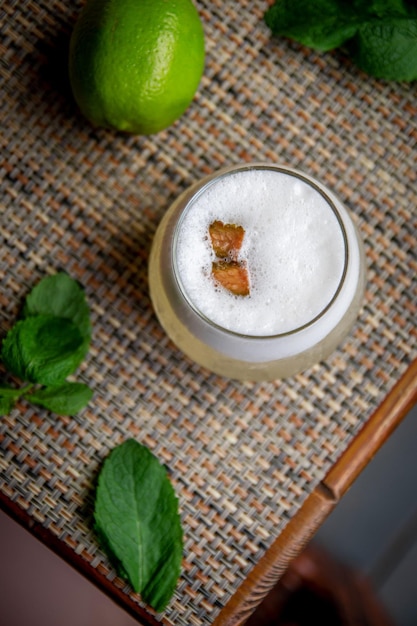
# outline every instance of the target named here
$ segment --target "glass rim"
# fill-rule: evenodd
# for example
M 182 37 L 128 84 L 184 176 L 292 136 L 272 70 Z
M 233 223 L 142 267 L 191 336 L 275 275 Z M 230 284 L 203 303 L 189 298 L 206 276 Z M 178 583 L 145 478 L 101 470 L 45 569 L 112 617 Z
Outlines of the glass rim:
M 201 185 L 187 200 L 175 225 L 173 236 L 173 242 L 171 250 L 171 260 L 175 282 L 181 294 L 187 303 L 197 316 L 210 327 L 232 336 L 249 340 L 269 340 L 292 336 L 312 326 L 327 313 L 339 296 L 346 279 L 349 257 L 348 239 L 343 221 L 335 204 L 322 187 L 318 185 L 314 179 L 310 179 L 308 175 L 288 167 L 272 164 L 254 163 L 231 166 L 211 175 L 208 181 L 201 180 Z M 336 218 L 342 234 L 344 250 L 343 270 L 336 290 L 327 305 L 313 318 L 304 324 L 293 329 L 280 333 L 264 335 L 256 335 L 237 332 L 220 325 L 212 320 L 199 309 L 189 297 L 179 275 L 176 252 L 178 240 L 178 236 L 183 220 L 193 204 L 210 187 L 226 177 L 235 173 L 260 169 L 282 173 L 299 179 L 317 191 L 324 199 Z

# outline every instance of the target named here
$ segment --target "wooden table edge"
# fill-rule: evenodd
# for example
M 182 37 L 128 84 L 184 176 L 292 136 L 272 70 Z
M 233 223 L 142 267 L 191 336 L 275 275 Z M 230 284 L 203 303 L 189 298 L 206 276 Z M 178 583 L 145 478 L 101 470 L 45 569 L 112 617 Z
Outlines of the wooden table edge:
M 241 626 L 249 617 L 281 577 L 291 560 L 301 552 L 339 501 L 390 435 L 417 402 L 417 358 L 412 363 L 339 458 L 323 479 L 305 500 L 302 506 L 252 570 L 213 622 L 213 626 Z

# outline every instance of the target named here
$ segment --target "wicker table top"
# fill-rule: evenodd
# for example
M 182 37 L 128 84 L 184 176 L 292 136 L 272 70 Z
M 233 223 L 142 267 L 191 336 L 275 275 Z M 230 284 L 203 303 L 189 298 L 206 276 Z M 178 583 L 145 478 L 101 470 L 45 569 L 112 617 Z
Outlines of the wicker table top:
M 199 92 L 185 115 L 169 129 L 151 137 L 133 137 L 94 128 L 79 115 L 68 88 L 66 68 L 67 41 L 81 4 L 56 0 L 6 0 L 0 9 L 1 44 L 0 271 L 1 337 L 15 321 L 23 298 L 41 278 L 62 268 L 84 285 L 92 313 L 94 333 L 91 349 L 78 377 L 94 387 L 94 400 L 75 418 L 58 417 L 22 402 L 9 416 L 0 419 L 0 489 L 2 505 L 12 508 L 35 532 L 147 622 L 179 626 L 211 625 L 254 567 L 278 537 L 416 357 L 416 299 L 417 113 L 416 85 L 376 82 L 356 69 L 341 53 L 319 54 L 285 40 L 273 40 L 262 19 L 267 2 L 198 0 L 206 36 L 207 62 Z M 288 380 L 262 384 L 233 382 L 213 375 L 190 362 L 168 340 L 154 316 L 148 295 L 147 258 L 155 229 L 171 201 L 192 182 L 224 165 L 258 160 L 291 165 L 317 177 L 335 191 L 350 208 L 363 235 L 369 269 L 364 306 L 352 333 L 329 359 Z M 130 436 L 145 444 L 165 463 L 179 498 L 185 537 L 183 568 L 175 596 L 163 615 L 154 615 L 116 574 L 98 544 L 92 526 L 93 485 L 98 467 L 110 450 Z

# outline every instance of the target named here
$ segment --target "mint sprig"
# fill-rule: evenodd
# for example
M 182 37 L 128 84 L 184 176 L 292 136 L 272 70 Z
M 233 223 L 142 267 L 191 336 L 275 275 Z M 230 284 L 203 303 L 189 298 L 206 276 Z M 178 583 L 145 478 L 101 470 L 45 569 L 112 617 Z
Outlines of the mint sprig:
M 94 514 L 97 533 L 103 547 L 108 555 L 117 566 L 120 575 L 129 580 L 135 591 L 141 594 L 143 600 L 157 611 L 162 611 L 170 600 L 175 589 L 181 568 L 183 544 L 183 536 L 178 507 L 178 501 L 164 467 L 149 449 L 134 440 L 130 439 L 116 447 L 105 460 L 99 475 Z
M 346 48 L 354 62 L 363 70 L 374 77 L 388 80 L 409 81 L 417 79 L 417 5 L 411 0 L 353 0 L 349 3 L 344 0 L 276 0 L 275 4 L 265 12 L 265 21 L 274 35 L 287 37 L 320 51 L 328 51 L 342 46 Z
M 65 273 L 61 272 L 45 278 L 29 293 L 24 304 L 22 317 L 8 332 L 2 344 L 1 358 L 7 371 L 15 377 L 29 384 L 20 388 L 14 388 L 9 385 L 0 385 L 0 414 L 7 414 L 21 397 L 25 398 L 50 410 L 63 415 L 73 415 L 86 406 L 92 396 L 92 392 L 87 385 L 66 381 L 67 377 L 73 374 L 83 361 L 88 351 L 91 338 L 91 327 L 89 310 L 82 287 Z

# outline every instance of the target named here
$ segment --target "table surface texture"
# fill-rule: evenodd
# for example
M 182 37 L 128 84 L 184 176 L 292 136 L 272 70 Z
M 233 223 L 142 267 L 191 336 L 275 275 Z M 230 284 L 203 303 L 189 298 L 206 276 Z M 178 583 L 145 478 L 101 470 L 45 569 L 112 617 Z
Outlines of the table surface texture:
M 0 421 L 0 490 L 3 500 L 19 510 L 68 554 L 73 553 L 91 575 L 106 581 L 153 623 L 180 626 L 211 625 L 217 615 L 416 357 L 417 84 L 386 82 L 371 78 L 358 69 L 343 52 L 318 53 L 286 39 L 273 38 L 263 19 L 267 2 L 204 0 L 196 1 L 206 36 L 206 67 L 196 97 L 184 115 L 168 129 L 151 136 L 132 136 L 93 127 L 79 112 L 71 96 L 67 74 L 68 41 L 82 3 L 58 0 L 5 0 L 0 9 L 0 142 L 0 305 L 1 339 L 17 319 L 23 299 L 41 278 L 63 269 L 83 285 L 91 310 L 93 333 L 91 348 L 76 377 L 94 387 L 94 400 L 75 417 L 61 417 L 22 402 Z M 325 362 L 287 380 L 264 383 L 238 382 L 221 378 L 192 363 L 168 339 L 154 315 L 148 292 L 147 264 L 154 231 L 172 201 L 193 182 L 224 166 L 260 160 L 297 168 L 325 182 L 350 209 L 363 237 L 368 267 L 368 279 L 363 308 L 351 333 Z M 101 464 L 113 448 L 132 437 L 149 447 L 166 467 L 179 499 L 185 540 L 182 572 L 173 599 L 163 614 L 154 614 L 118 575 L 98 543 L 93 526 L 94 483 Z

